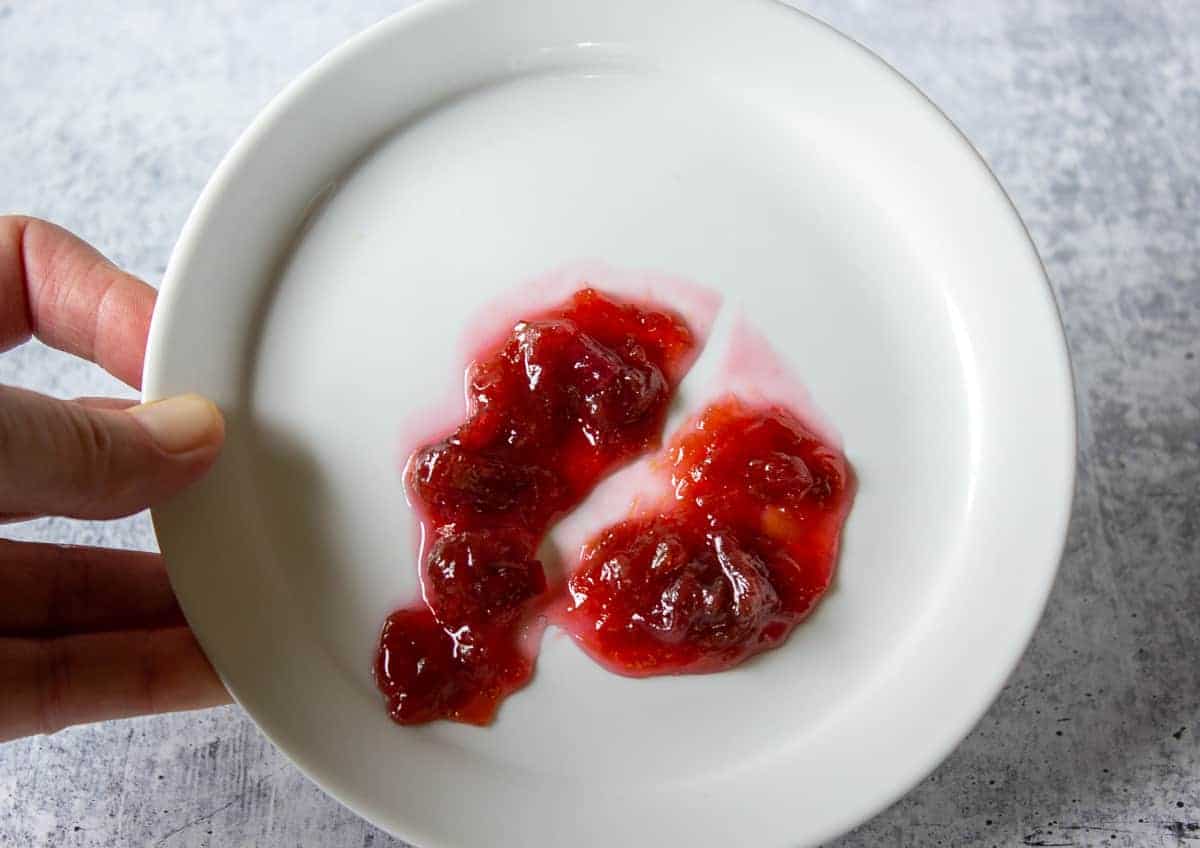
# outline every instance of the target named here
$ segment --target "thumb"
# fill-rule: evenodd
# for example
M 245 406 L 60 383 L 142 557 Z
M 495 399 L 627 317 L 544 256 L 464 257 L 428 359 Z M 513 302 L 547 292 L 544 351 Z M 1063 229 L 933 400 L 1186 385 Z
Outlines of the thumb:
M 24 390 L 0 387 L 0 514 L 11 518 L 48 514 L 91 519 L 121 517 L 157 504 L 202 475 L 213 464 L 224 438 L 224 422 L 215 404 L 197 395 L 183 395 L 121 410 L 60 400 Z

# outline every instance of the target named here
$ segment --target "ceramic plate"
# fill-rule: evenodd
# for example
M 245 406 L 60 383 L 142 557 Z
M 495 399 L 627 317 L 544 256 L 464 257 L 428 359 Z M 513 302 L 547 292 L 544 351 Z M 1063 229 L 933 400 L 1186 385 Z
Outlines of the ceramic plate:
M 213 176 L 187 224 L 164 280 L 147 355 L 146 397 L 199 390 L 227 410 L 229 445 L 206 481 L 153 515 L 185 614 L 231 692 L 279 747 L 329 793 L 380 826 L 420 846 L 798 845 L 824 841 L 875 814 L 929 772 L 979 720 L 1018 659 L 1038 620 L 1062 550 L 1072 485 L 1075 434 L 1069 366 L 1055 306 L 1036 253 L 1005 195 L 968 143 L 920 93 L 873 55 L 815 20 L 769 0 L 432 0 L 377 25 L 325 58 L 265 109 Z M 720 321 L 740 313 L 784 356 L 841 439 L 860 479 L 834 590 L 784 647 L 725 674 L 633 680 L 604 672 L 560 633 L 548 631 L 535 677 L 486 729 L 443 722 L 401 729 L 388 719 L 369 670 L 384 615 L 416 593 L 413 526 L 397 467 L 403 426 L 455 384 L 462 331 L 486 303 L 546 274 L 583 266 L 689 280 L 722 296 Z

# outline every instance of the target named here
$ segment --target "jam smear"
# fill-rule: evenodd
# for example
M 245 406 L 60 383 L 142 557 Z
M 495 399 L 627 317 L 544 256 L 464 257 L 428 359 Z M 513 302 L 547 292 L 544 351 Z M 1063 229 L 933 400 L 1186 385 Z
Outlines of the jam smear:
M 587 287 L 559 307 L 517 323 L 497 347 L 476 358 L 467 371 L 467 419 L 446 438 L 421 447 L 409 458 L 405 473 L 409 495 L 422 520 L 421 578 L 424 603 L 391 613 L 382 630 L 374 670 L 377 685 L 387 699 L 391 718 L 404 725 L 442 718 L 476 724 L 490 723 L 501 699 L 530 680 L 534 658 L 523 642 L 530 633 L 529 614 L 546 589 L 546 578 L 536 552 L 551 522 L 579 503 L 603 476 L 658 444 L 670 399 L 695 354 L 696 338 L 681 318 L 667 311 L 615 300 Z
M 665 452 L 672 490 L 661 510 L 635 515 L 610 527 L 585 546 L 579 567 L 568 581 L 570 600 L 560 622 L 593 658 L 611 670 L 631 676 L 722 671 L 780 643 L 809 612 L 830 585 L 839 544 L 839 534 L 852 500 L 853 478 L 843 455 L 782 406 L 753 406 L 731 395 L 710 405 L 672 440 Z

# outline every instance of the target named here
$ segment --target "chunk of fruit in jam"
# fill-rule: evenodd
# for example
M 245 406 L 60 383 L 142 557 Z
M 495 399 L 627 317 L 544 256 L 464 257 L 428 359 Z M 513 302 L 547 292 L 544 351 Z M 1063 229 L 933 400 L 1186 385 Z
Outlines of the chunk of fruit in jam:
M 668 403 L 695 350 L 695 338 L 680 318 L 666 311 L 617 301 L 585 288 L 561 307 L 520 322 L 496 349 L 484 352 L 468 369 L 468 413 L 465 421 L 446 438 L 418 449 L 409 460 L 405 475 L 411 499 L 422 519 L 425 543 L 421 572 L 425 605 L 392 613 L 381 634 L 374 675 L 395 720 L 404 724 L 445 718 L 474 723 L 490 722 L 499 700 L 528 681 L 534 664 L 520 647 L 531 602 L 546 591 L 545 575 L 535 553 L 551 521 L 576 505 L 603 476 L 658 443 Z
M 547 505 L 555 505 L 563 499 L 562 482 L 554 471 L 540 466 L 521 463 L 497 450 L 469 450 L 452 439 L 419 449 L 410 460 L 409 486 L 415 500 L 443 521 L 456 521 L 472 524 L 508 520 L 519 523 L 532 518 L 536 524 Z
M 427 608 L 415 607 L 395 611 L 388 617 L 382 630 L 374 669 L 377 685 L 387 699 L 390 716 L 400 724 L 421 723 L 441 718 L 476 724 L 486 724 L 491 720 L 498 702 L 509 692 L 524 685 L 532 673 L 532 660 L 523 655 L 516 641 L 505 629 L 494 630 L 464 627 L 452 632 L 442 625 Z
M 754 408 L 731 396 L 709 407 L 668 448 L 673 496 L 661 514 L 630 518 L 606 530 L 585 548 L 581 564 L 568 583 L 572 602 L 565 615 L 566 625 L 591 656 L 617 672 L 633 675 L 720 671 L 780 642 L 810 610 L 831 582 L 839 535 L 851 498 L 852 481 L 843 457 L 783 408 Z
M 541 563 L 532 556 L 535 540 L 527 534 L 506 529 L 459 531 L 448 525 L 440 530 L 425 557 L 424 587 L 427 604 L 439 622 L 447 628 L 456 629 L 464 625 L 478 627 L 511 623 L 518 618 L 526 603 L 545 591 L 546 583 Z
M 653 672 L 663 665 L 684 666 L 700 656 L 736 659 L 767 625 L 783 619 L 782 604 L 762 559 L 746 547 L 728 530 L 715 530 L 703 522 L 675 513 L 625 521 L 609 529 L 590 545 L 584 559 L 594 567 L 586 567 L 570 580 L 570 593 L 578 614 L 596 613 L 591 625 L 605 654 L 629 673 Z

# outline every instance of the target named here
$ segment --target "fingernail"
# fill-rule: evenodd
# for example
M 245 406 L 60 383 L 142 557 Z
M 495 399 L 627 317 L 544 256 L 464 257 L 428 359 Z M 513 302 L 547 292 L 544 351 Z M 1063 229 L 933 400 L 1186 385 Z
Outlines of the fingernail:
M 219 440 L 223 430 L 223 420 L 218 409 L 210 400 L 195 394 L 185 394 L 132 407 L 127 410 L 149 434 L 161 449 L 169 453 L 182 453 L 209 445 Z

